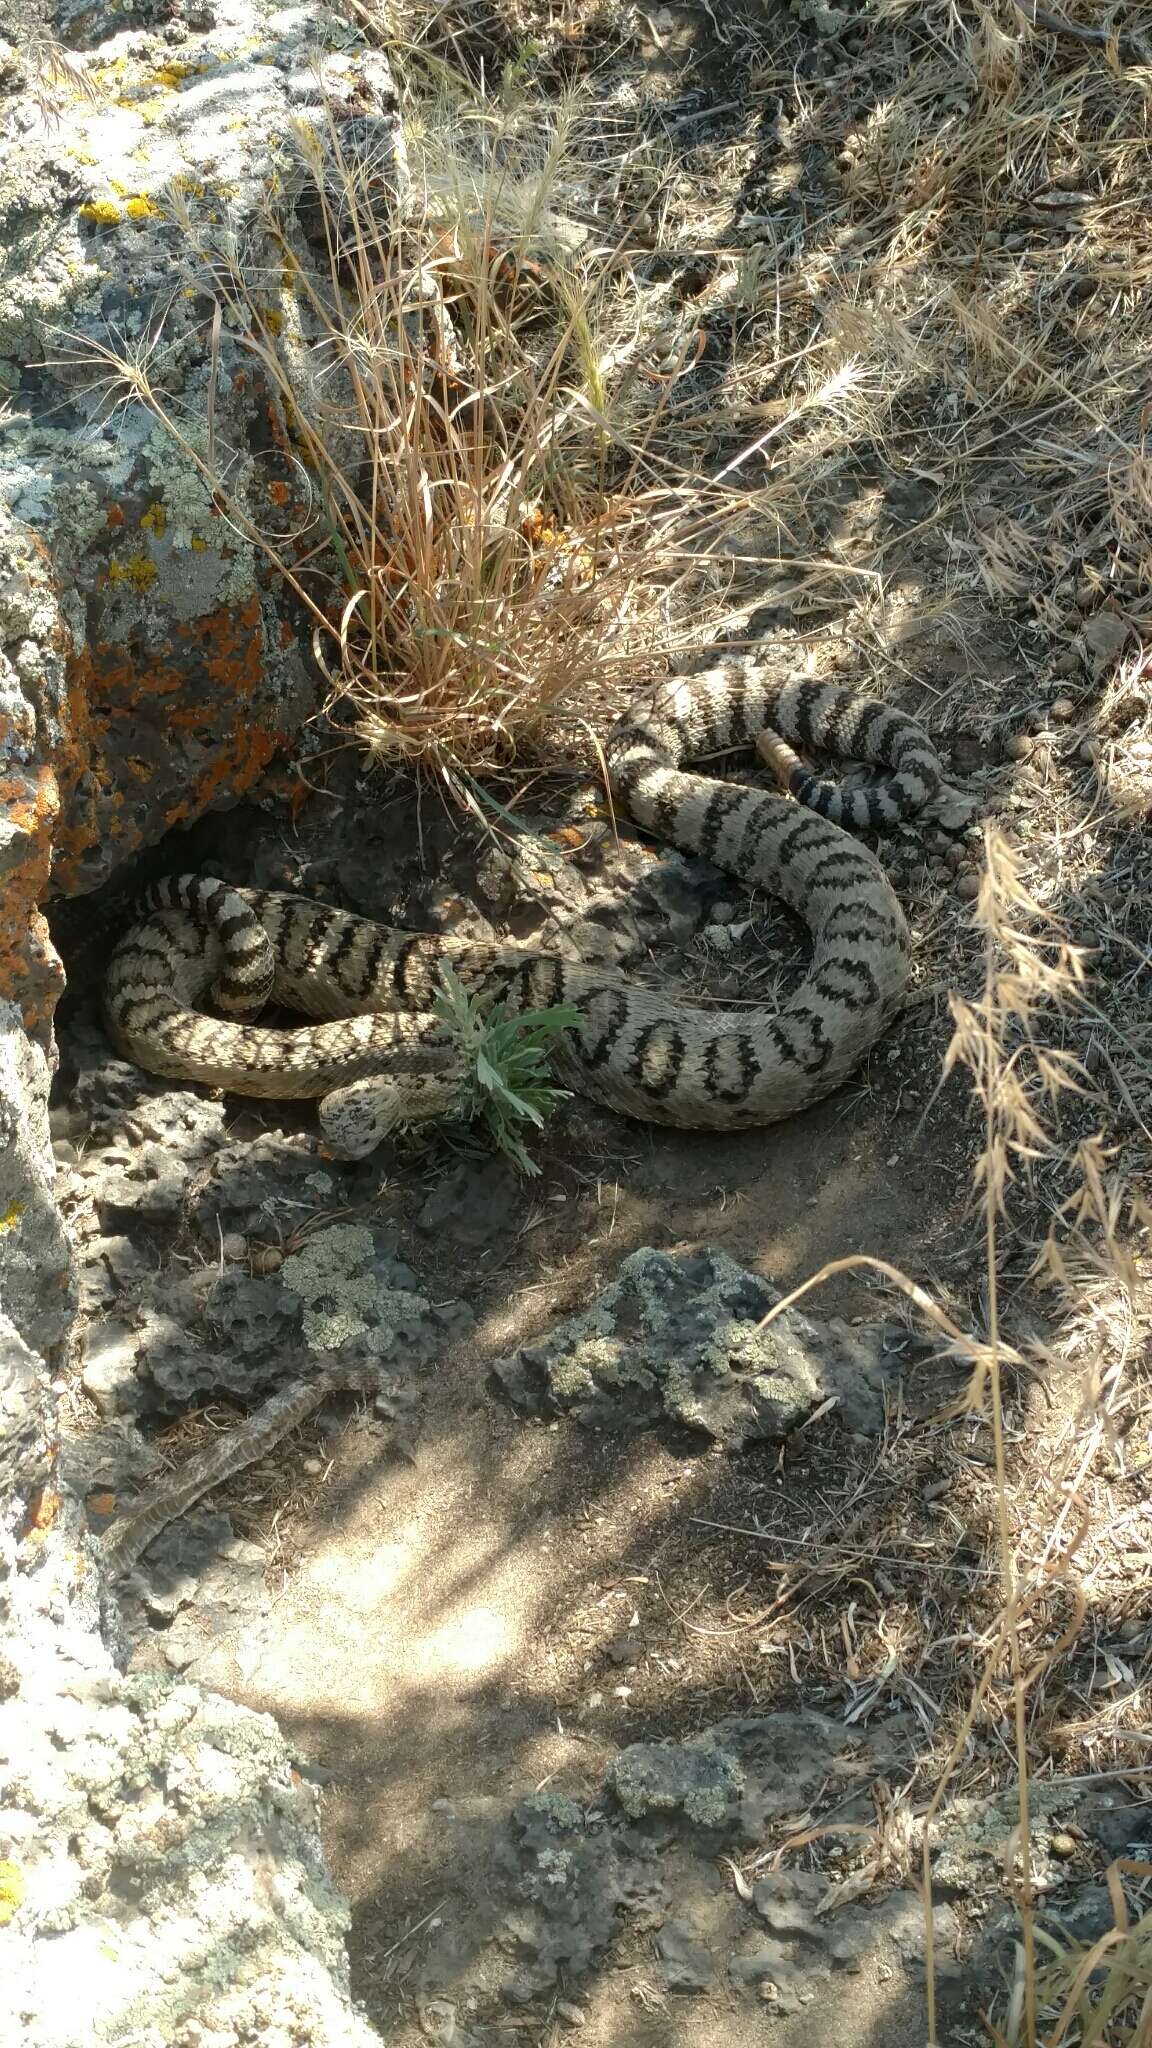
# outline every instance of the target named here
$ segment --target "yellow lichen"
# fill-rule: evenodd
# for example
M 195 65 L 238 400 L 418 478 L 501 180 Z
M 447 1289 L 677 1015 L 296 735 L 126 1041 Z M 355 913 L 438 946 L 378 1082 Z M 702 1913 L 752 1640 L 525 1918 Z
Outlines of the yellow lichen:
M 112 200 L 101 200 L 84 203 L 79 209 L 80 217 L 95 225 L 108 227 L 120 224 L 120 208 Z
M 202 75 L 209 67 L 202 63 L 185 63 L 177 61 L 170 61 L 150 72 L 147 83 L 153 88 L 157 87 L 173 90 L 188 78 Z
M 154 582 L 158 573 L 155 565 L 147 555 L 136 555 L 120 560 L 111 560 L 108 565 L 108 579 L 111 584 L 125 583 L 142 592 Z
M 146 219 L 156 217 L 162 211 L 153 200 L 144 195 L 137 195 L 127 201 L 125 208 L 126 215 L 132 219 Z
M 13 1200 L 8 1207 L 0 1217 L 0 1234 L 6 1233 L 15 1227 L 23 1213 L 23 1205 L 17 1200 Z
M 23 1873 L 17 1864 L 3 1859 L 0 1863 L 0 1927 L 10 1922 L 23 1900 L 25 1889 Z
M 156 539 L 162 538 L 166 529 L 167 519 L 164 507 L 160 502 L 154 502 L 142 516 L 139 524 L 152 533 Z

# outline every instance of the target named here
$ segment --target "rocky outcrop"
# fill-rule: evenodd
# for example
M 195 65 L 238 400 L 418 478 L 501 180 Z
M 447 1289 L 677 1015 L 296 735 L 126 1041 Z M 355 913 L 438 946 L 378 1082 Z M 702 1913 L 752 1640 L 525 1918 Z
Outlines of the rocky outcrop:
M 291 330 L 306 368 L 311 340 L 295 287 L 308 264 L 309 183 L 292 145 L 293 124 L 343 127 L 381 168 L 380 190 L 398 195 L 405 185 L 395 102 L 385 60 L 368 51 L 332 55 L 332 22 L 303 10 L 278 12 L 249 0 L 216 23 L 209 7 L 155 29 L 126 26 L 122 9 L 94 7 L 51 25 L 0 64 L 0 238 L 7 258 L 0 294 L 0 386 L 12 396 L 0 482 L 0 996 L 18 1004 L 27 1027 L 45 1046 L 61 978 L 38 909 L 48 891 L 83 894 L 103 882 L 129 854 L 252 788 L 316 704 L 316 681 L 301 651 L 307 638 L 258 536 L 290 552 L 304 501 L 298 466 L 217 284 L 231 264 L 261 282 L 268 331 Z
M 369 53 L 329 58 L 324 18 L 236 3 L 218 28 L 210 6 L 164 10 L 162 28 L 144 28 L 142 14 L 60 1 L 55 20 L 20 21 L 19 47 L 0 42 L 0 396 L 10 400 L 0 478 L 0 1941 L 0 2036 L 40 2048 L 120 2041 L 230 2044 L 289 2038 L 328 2048 L 368 2048 L 376 2037 L 350 2004 L 342 1935 L 348 1915 L 323 1871 L 313 1804 L 273 1723 L 183 1682 L 123 1672 L 72 1464 L 59 1451 L 53 1380 L 66 1353 L 75 1302 L 70 1248 L 57 1211 L 47 1112 L 54 1010 L 64 980 L 40 907 L 50 893 L 88 893 L 137 850 L 253 786 L 317 701 L 296 631 L 255 536 L 294 516 L 290 462 L 268 418 L 250 356 L 218 315 L 211 268 L 233 252 L 268 280 L 269 320 L 290 290 L 263 201 L 289 175 L 291 119 L 319 120 L 322 103 L 366 130 L 383 159 L 397 128 L 385 66 Z M 210 488 L 213 473 L 227 476 L 227 504 Z

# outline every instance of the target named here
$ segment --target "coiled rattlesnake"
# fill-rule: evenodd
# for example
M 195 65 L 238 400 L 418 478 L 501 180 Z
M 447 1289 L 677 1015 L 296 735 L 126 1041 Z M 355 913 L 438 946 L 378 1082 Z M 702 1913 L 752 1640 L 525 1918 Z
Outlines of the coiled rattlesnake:
M 394 931 L 300 898 L 242 890 L 207 878 L 177 877 L 151 891 L 152 910 L 123 937 L 110 962 L 103 993 L 107 1028 L 118 1049 L 151 1072 L 267 1098 L 320 1097 L 320 1123 L 332 1152 L 362 1157 L 394 1126 L 450 1113 L 460 1095 L 461 1057 L 432 1006 L 445 960 L 468 989 L 513 1011 L 568 1004 L 581 1020 L 556 1046 L 557 1077 L 604 1103 L 653 1122 L 733 1130 L 786 1118 L 827 1094 L 852 1072 L 899 1008 L 909 973 L 909 932 L 879 861 L 841 828 L 890 826 L 938 798 L 944 785 L 939 757 L 928 735 L 904 716 L 848 690 L 811 683 L 768 686 L 749 660 L 725 660 L 699 675 L 660 686 L 608 735 L 605 752 L 614 791 L 641 827 L 781 898 L 808 922 L 814 943 L 810 971 L 780 1011 L 721 1012 L 690 1006 L 617 975 L 550 956 Z M 126 1570 L 165 1522 L 277 1441 L 330 1390 L 370 1383 L 362 1367 L 336 1368 L 284 1389 L 192 1470 L 164 1483 L 108 1542 L 113 1563 Z M 756 740 L 794 799 L 684 771 L 681 762 Z M 876 785 L 850 793 L 816 780 L 786 743 L 876 763 L 889 772 Z M 270 1000 L 326 1021 L 296 1030 L 269 1030 L 229 1019 L 250 1015 Z M 197 1007 L 207 997 L 229 1018 L 211 1018 Z
M 445 1114 L 458 1098 L 460 1060 L 432 1006 L 445 960 L 468 989 L 515 1012 L 565 1003 L 581 1021 L 559 1044 L 561 1077 L 602 1102 L 648 1120 L 686 1127 L 733 1129 L 773 1122 L 835 1089 L 858 1064 L 899 1006 L 910 970 L 907 927 L 891 886 L 874 856 L 840 827 L 892 824 L 937 797 L 943 780 L 939 758 L 928 736 L 902 715 L 849 691 L 804 682 L 768 688 L 748 662 L 728 661 L 694 678 L 666 684 L 609 736 L 605 752 L 614 789 L 641 827 L 785 900 L 812 928 L 813 955 L 808 975 L 780 1011 L 717 1012 L 681 1003 L 621 976 L 548 955 L 394 931 L 299 898 L 235 889 L 207 878 L 176 877 L 152 891 L 153 912 L 125 935 L 113 954 L 103 991 L 107 1027 L 118 1049 L 151 1072 L 268 1098 L 319 1097 L 322 1128 L 333 1152 L 362 1157 L 395 1125 Z M 761 737 L 797 801 L 684 771 L 679 762 Z M 786 741 L 880 764 L 891 772 L 879 786 L 850 793 L 820 783 L 802 767 Z M 286 1032 L 208 1018 L 197 1008 L 206 996 L 233 1018 L 258 1011 L 269 999 L 329 1022 Z

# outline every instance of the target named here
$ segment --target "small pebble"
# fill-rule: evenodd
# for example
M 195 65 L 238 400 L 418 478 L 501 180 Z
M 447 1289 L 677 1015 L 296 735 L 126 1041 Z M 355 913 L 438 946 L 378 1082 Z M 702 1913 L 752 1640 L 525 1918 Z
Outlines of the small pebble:
M 1018 733 L 1011 736 L 1007 742 L 1005 751 L 1009 759 L 1020 761 L 1028 759 L 1034 749 L 1034 738 L 1026 733 Z
M 1067 677 L 1081 673 L 1083 665 L 1081 657 L 1078 652 L 1070 649 L 1058 657 L 1053 664 L 1053 671 L 1056 676 Z
M 1069 1860 L 1077 1855 L 1077 1844 L 1074 1838 L 1065 1832 L 1052 1835 L 1050 1843 L 1051 1853 L 1056 1857 L 1062 1860 Z
M 1100 743 L 1094 740 L 1084 740 L 1078 749 L 1078 757 L 1081 761 L 1091 764 L 1098 763 L 1101 758 L 1102 750 Z
M 318 1476 L 322 1473 L 324 1468 L 323 1461 L 315 1457 L 308 1457 L 302 1460 L 302 1471 L 309 1476 Z
M 957 877 L 954 887 L 954 893 L 961 901 L 974 901 L 978 895 L 980 887 L 980 876 L 972 871 L 967 871 Z
M 283 1262 L 283 1253 L 277 1246 L 257 1245 L 252 1247 L 250 1255 L 250 1262 L 253 1273 L 260 1275 L 270 1274 L 278 1270 Z
M 1050 717 L 1060 722 L 1068 722 L 1075 714 L 1076 706 L 1073 700 L 1062 696 L 1053 700 L 1050 707 Z
M 239 1262 L 246 1259 L 248 1251 L 247 1239 L 241 1233 L 232 1232 L 224 1234 L 221 1243 L 221 1249 L 223 1257 L 230 1262 Z

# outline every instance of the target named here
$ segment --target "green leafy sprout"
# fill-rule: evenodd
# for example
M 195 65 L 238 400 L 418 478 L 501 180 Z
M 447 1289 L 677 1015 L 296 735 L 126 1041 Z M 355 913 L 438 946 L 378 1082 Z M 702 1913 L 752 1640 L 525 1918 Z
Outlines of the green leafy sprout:
M 510 1015 L 501 1003 L 485 1010 L 477 998 L 469 994 L 449 966 L 441 966 L 443 992 L 435 999 L 435 1012 L 451 1030 L 467 1062 L 467 1078 L 459 1112 L 464 1119 L 484 1124 L 496 1149 L 508 1157 L 525 1176 L 536 1176 L 540 1170 L 526 1149 L 523 1132 L 526 1124 L 542 1130 L 547 1117 L 571 1091 L 557 1087 L 549 1078 L 549 1053 L 559 1035 L 580 1025 L 579 1012 L 562 1005 Z

